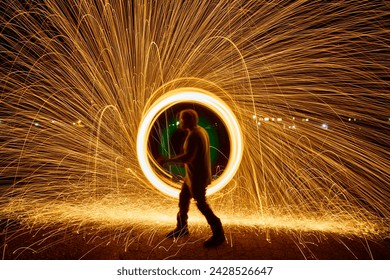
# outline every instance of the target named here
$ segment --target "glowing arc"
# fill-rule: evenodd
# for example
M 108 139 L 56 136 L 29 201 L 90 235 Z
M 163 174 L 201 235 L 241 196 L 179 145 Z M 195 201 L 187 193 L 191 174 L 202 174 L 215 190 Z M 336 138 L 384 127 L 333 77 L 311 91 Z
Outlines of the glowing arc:
M 224 101 L 207 91 L 193 88 L 182 88 L 168 92 L 155 101 L 145 113 L 138 130 L 137 139 L 137 155 L 140 166 L 144 174 L 151 184 L 163 193 L 170 196 L 178 198 L 179 194 L 179 186 L 175 187 L 161 179 L 159 175 L 154 172 L 148 157 L 148 138 L 153 125 L 157 119 L 164 111 L 178 103 L 191 102 L 202 105 L 213 111 L 222 121 L 226 127 L 229 136 L 230 144 L 230 156 L 226 167 L 223 173 L 216 179 L 212 181 L 207 190 L 207 195 L 213 194 L 220 190 L 227 185 L 234 176 L 238 169 L 240 164 L 243 152 L 243 140 L 240 126 L 234 114 Z

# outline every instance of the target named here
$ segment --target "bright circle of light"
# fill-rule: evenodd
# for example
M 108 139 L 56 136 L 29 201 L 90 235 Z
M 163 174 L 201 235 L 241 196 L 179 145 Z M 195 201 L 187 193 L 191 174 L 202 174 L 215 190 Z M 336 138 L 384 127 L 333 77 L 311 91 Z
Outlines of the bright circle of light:
M 242 135 L 240 127 L 234 114 L 224 101 L 209 92 L 203 90 L 190 88 L 181 88 L 167 93 L 162 96 L 148 108 L 144 115 L 139 127 L 137 137 L 137 155 L 140 166 L 144 174 L 151 184 L 163 193 L 170 196 L 178 198 L 180 186 L 162 179 L 154 170 L 151 165 L 149 158 L 148 143 L 149 136 L 153 125 L 157 119 L 164 111 L 178 103 L 186 103 L 188 102 L 200 104 L 213 111 L 222 121 L 226 127 L 229 136 L 230 144 L 230 156 L 226 167 L 223 173 L 208 186 L 206 195 L 210 195 L 224 188 L 234 176 L 240 164 L 243 152 Z

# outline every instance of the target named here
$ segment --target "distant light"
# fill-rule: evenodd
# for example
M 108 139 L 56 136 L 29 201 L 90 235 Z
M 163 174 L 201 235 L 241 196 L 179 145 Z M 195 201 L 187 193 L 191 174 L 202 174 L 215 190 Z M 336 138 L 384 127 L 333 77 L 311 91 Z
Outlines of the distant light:
M 37 122 L 34 123 L 35 126 L 39 126 L 39 123 Z
M 324 129 L 328 129 L 328 124 L 325 123 L 320 126 Z
M 258 117 L 255 115 L 253 115 L 252 118 L 255 119 Z
M 277 118 L 278 123 L 279 122 L 282 122 L 282 118 Z
M 271 119 L 269 117 L 265 117 L 264 120 L 265 121 L 269 121 Z
M 258 124 L 256 125 L 261 126 L 261 122 L 260 121 L 256 123 Z
M 176 125 L 179 126 L 180 122 L 178 121 L 177 120 Z

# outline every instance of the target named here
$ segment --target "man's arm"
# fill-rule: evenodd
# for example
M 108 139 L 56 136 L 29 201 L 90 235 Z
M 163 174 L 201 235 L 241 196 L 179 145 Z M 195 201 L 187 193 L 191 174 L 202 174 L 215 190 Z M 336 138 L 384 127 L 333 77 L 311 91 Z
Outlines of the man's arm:
M 190 161 L 191 158 L 189 154 L 187 153 L 183 153 L 181 154 L 180 154 L 170 158 L 160 158 L 157 160 L 160 165 L 164 165 L 168 163 L 175 164 L 179 163 L 184 164 Z
M 188 162 L 189 161 L 189 157 L 187 153 L 183 153 L 181 154 L 180 154 L 170 158 L 168 158 L 164 161 L 167 163 L 171 163 L 175 164 L 179 163 L 183 163 L 183 164 Z
M 193 137 L 189 136 L 188 143 L 186 149 L 180 154 L 173 157 L 167 159 L 163 159 L 158 162 L 163 165 L 166 163 L 181 163 L 185 164 L 186 163 L 191 162 L 195 155 L 197 151 L 196 139 Z

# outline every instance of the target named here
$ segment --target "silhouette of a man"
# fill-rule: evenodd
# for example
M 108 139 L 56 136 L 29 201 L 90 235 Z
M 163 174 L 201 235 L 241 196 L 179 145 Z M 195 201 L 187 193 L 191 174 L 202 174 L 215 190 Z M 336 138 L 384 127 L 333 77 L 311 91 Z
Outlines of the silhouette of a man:
M 184 163 L 186 173 L 179 197 L 179 211 L 177 215 L 177 225 L 175 229 L 168 233 L 167 237 L 172 238 L 177 238 L 189 234 L 188 226 L 187 222 L 188 218 L 188 214 L 191 198 L 195 200 L 200 211 L 205 217 L 212 231 L 212 236 L 204 242 L 204 247 L 212 247 L 217 246 L 225 242 L 225 236 L 221 221 L 213 212 L 206 200 L 206 188 L 211 182 L 211 173 L 210 150 L 209 138 L 206 130 L 198 125 L 198 115 L 195 110 L 187 109 L 180 112 L 180 128 L 188 132 L 183 145 L 183 152 L 175 157 L 160 160 L 160 164 L 171 163 Z

